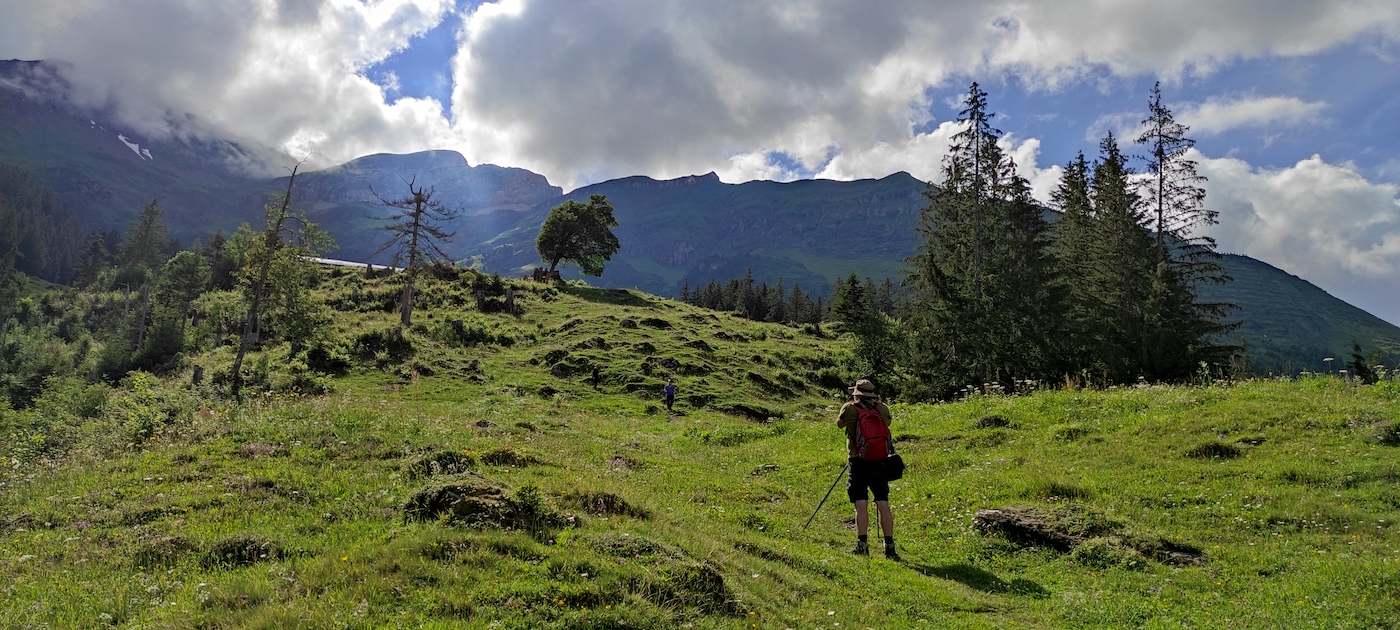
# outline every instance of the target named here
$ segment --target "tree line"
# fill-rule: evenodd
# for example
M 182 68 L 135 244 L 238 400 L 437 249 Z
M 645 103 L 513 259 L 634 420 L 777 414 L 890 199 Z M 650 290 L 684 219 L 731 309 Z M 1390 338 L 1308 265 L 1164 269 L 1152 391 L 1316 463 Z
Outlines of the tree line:
M 1032 199 L 1029 184 L 1000 143 L 1002 132 L 993 126 L 986 93 L 974 82 L 963 100 L 950 150 L 941 166 L 942 184 L 927 186 L 917 228 L 922 240 L 895 299 L 892 287 L 850 277 L 836 285 L 829 304 L 803 315 L 832 322 L 853 336 L 848 370 L 877 380 L 886 388 L 914 398 L 947 398 L 967 389 L 1013 391 L 1054 381 L 1102 384 L 1183 380 L 1229 363 L 1236 349 L 1222 339 L 1238 325 L 1225 320 L 1234 306 L 1198 300 L 1198 286 L 1228 282 L 1213 240 L 1197 231 L 1217 222 L 1217 213 L 1205 207 L 1204 180 L 1188 153 L 1194 143 L 1163 102 L 1160 86 L 1153 86 L 1136 144 L 1145 154 L 1134 161 L 1111 132 L 1103 138 L 1092 161 L 1081 153 L 1068 163 L 1051 200 L 1057 221 Z M 775 322 L 773 294 L 748 278 L 682 290 L 683 301 Z

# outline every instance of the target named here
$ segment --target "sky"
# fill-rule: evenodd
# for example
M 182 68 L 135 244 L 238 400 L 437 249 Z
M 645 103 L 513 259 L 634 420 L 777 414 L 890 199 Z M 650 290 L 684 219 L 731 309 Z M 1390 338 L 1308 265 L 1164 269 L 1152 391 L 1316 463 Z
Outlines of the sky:
M 936 182 L 960 100 L 973 80 L 988 92 L 995 123 L 1038 198 L 1046 202 L 1064 164 L 1082 150 L 1092 159 L 1105 132 L 1129 142 L 1145 113 L 1149 89 L 1160 81 L 1166 102 L 1198 143 L 1193 154 L 1220 223 L 1205 230 L 1225 250 L 1267 261 L 1389 321 L 1400 324 L 1400 3 L 1393 0 L 1100 0 L 947 2 L 930 0 L 242 0 L 197 3 L 190 0 L 0 0 L 0 58 L 62 60 L 74 103 L 112 110 L 122 123 L 150 137 L 220 133 L 329 165 L 371 153 L 454 148 L 470 160 L 532 169 L 567 189 L 630 174 L 664 178 L 715 171 L 724 180 L 881 177 L 900 170 Z

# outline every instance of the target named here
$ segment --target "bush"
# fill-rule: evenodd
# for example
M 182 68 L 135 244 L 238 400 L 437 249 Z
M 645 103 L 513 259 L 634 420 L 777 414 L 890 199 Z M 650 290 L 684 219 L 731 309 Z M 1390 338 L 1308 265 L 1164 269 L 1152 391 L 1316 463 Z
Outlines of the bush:
M 321 340 L 316 342 L 305 352 L 305 364 L 311 369 L 321 373 L 336 375 L 344 374 L 349 368 L 351 364 L 351 359 L 346 348 L 335 342 Z
M 1400 423 L 1393 421 L 1385 421 L 1374 424 L 1372 430 L 1372 438 L 1377 444 L 1388 446 L 1400 446 Z
M 1241 454 L 1241 450 L 1236 446 L 1216 441 L 1201 444 L 1187 451 L 1186 456 L 1201 459 L 1228 459 L 1237 457 Z
M 1143 568 L 1146 563 L 1146 558 L 1134 549 L 1123 545 L 1114 540 L 1106 538 L 1092 538 L 1074 547 L 1070 555 L 1071 559 L 1078 564 L 1088 567 L 1103 569 L 1115 567 L 1136 568 Z

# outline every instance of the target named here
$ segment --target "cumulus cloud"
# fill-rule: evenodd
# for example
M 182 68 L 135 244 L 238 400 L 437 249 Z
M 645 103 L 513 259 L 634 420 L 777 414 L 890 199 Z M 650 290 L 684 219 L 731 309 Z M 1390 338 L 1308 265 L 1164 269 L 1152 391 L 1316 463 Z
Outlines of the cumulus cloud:
M 411 37 L 437 24 L 451 7 L 449 0 L 387 0 L 365 3 L 354 0 L 249 0 L 242 2 L 189 3 L 178 0 L 153 0 L 137 4 L 83 0 L 75 2 L 6 3 L 0 12 L 0 58 L 58 59 L 60 72 L 73 88 L 67 96 L 76 105 L 112 111 L 120 123 L 152 138 L 201 132 L 207 126 L 249 141 L 273 146 L 299 156 L 313 153 L 324 162 L 349 159 L 370 151 L 417 148 L 450 142 L 450 131 L 437 103 L 420 99 L 402 99 L 386 104 L 384 90 L 358 74 L 361 69 L 407 44 Z
M 1209 158 L 1193 151 L 1201 173 L 1209 178 L 1207 204 L 1220 212 L 1220 224 L 1211 229 L 1222 250 L 1245 254 L 1266 261 L 1328 289 L 1331 293 L 1393 322 L 1400 321 L 1400 229 L 1400 184 L 1370 182 L 1350 164 L 1329 164 L 1317 155 L 1282 169 L 1257 168 L 1235 158 Z
M 1182 107 L 1176 119 L 1190 127 L 1195 134 L 1208 136 L 1243 127 L 1266 127 L 1270 126 L 1293 127 L 1322 123 L 1320 115 L 1327 105 L 1323 102 L 1308 102 L 1295 97 L 1270 96 L 1266 97 L 1227 98 L 1213 97 L 1202 103 Z
M 1102 67 L 1126 76 L 1147 73 L 1168 77 L 1207 72 L 1229 59 L 1313 53 L 1372 30 L 1400 34 L 1400 9 L 1393 2 L 1372 0 L 1340 5 L 1322 0 L 1281 3 L 1151 2 L 1143 0 L 1107 5 L 1086 0 L 1066 3 L 930 3 L 913 0 L 781 0 L 763 3 L 715 0 L 700 6 L 675 0 L 616 0 L 606 3 L 579 3 L 566 0 L 511 0 L 479 9 L 463 28 L 463 52 L 457 57 L 454 108 L 473 155 L 530 166 L 565 180 L 641 172 L 665 177 L 721 168 L 735 174 L 773 175 L 770 167 L 738 169 L 725 162 L 768 164 L 752 157 L 780 151 L 825 176 L 859 176 L 875 174 L 862 160 L 915 172 L 920 163 L 889 164 L 892 160 L 933 156 L 929 135 L 913 131 L 929 123 L 927 89 L 966 74 L 1010 71 L 1047 88 Z M 1295 122 L 1317 105 L 1275 97 L 1204 103 L 1202 113 L 1236 125 L 1260 119 Z
M 1180 76 L 1203 73 L 1234 59 L 1315 53 L 1368 32 L 1400 37 L 1400 6 L 1391 0 L 1303 0 L 1220 3 L 1212 0 L 1030 3 L 1008 0 L 975 3 L 932 3 L 921 0 L 713 0 L 701 3 L 678 0 L 503 0 L 475 7 L 465 21 L 453 67 L 452 122 L 431 99 L 395 98 L 360 73 L 441 21 L 453 7 L 452 0 L 249 0 L 231 2 L 77 0 L 0 4 L 0 56 L 69 60 L 77 101 L 116 109 L 125 121 L 153 134 L 181 128 L 190 114 L 251 140 L 336 161 L 373 151 L 455 148 L 473 159 L 529 167 L 567 185 L 633 173 L 670 176 L 715 170 L 783 177 L 754 157 L 778 153 L 795 159 L 807 172 L 872 173 L 849 156 L 832 168 L 827 161 L 858 153 L 875 160 L 932 155 L 920 130 L 930 126 L 928 90 L 968 75 L 1013 74 L 1044 89 L 1103 69 L 1122 75 Z

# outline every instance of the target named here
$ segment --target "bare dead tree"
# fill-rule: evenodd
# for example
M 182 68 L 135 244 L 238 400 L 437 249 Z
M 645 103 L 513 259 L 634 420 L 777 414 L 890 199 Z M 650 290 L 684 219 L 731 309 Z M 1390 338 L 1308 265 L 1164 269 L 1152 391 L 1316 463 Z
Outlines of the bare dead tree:
M 460 216 L 460 210 L 445 207 L 440 201 L 433 199 L 434 189 L 416 186 L 416 178 L 405 181 L 408 191 L 408 196 L 388 200 L 371 188 L 371 193 L 384 205 L 394 210 L 380 229 L 388 233 L 389 237 L 373 255 L 391 250 L 397 259 L 406 257 L 405 284 L 400 305 L 401 323 L 405 326 L 410 325 L 414 301 L 415 282 L 420 269 L 430 261 L 452 259 L 441 247 L 455 235 L 444 230 L 442 224 Z

